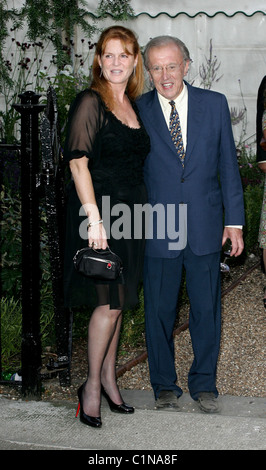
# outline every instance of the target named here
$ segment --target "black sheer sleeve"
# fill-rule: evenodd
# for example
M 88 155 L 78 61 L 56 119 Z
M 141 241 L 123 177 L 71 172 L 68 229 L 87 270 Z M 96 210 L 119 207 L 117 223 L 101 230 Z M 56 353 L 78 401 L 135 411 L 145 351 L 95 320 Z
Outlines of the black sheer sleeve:
M 88 89 L 78 94 L 70 108 L 67 133 L 64 151 L 64 161 L 67 162 L 75 158 L 79 158 L 86 156 L 90 159 L 95 158 L 95 144 L 98 134 L 103 122 L 104 112 L 104 108 L 101 100 L 98 94 L 91 90 Z
M 257 162 L 265 162 L 266 160 L 266 151 L 260 146 L 260 142 L 262 137 L 263 132 L 262 129 L 262 117 L 264 110 L 265 97 L 266 83 L 266 76 L 264 76 L 258 90 L 257 101 L 257 107 L 256 128 L 257 152 Z

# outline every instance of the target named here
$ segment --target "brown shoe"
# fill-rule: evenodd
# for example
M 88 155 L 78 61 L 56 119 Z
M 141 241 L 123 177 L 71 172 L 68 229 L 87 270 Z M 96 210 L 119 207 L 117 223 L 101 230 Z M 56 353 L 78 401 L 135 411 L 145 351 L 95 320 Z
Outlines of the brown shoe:
M 173 391 L 169 390 L 164 390 L 160 392 L 158 397 L 155 402 L 155 409 L 166 409 L 170 410 L 179 411 L 180 409 L 178 402 L 178 398 Z

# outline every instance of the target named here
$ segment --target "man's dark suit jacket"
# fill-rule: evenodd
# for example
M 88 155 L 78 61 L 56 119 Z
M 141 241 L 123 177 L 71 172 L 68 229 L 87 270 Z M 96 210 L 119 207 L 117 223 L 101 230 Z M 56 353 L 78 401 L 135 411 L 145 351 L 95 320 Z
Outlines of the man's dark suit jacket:
M 225 96 L 219 93 L 194 87 L 186 83 L 188 90 L 188 104 L 187 145 L 184 170 L 178 157 L 160 106 L 156 89 L 145 94 L 137 101 L 141 118 L 151 139 L 151 150 L 146 160 L 144 171 L 149 201 L 152 206 L 158 204 L 162 206 L 166 213 L 168 204 L 173 205 L 175 212 L 175 226 L 177 234 L 179 230 L 179 204 L 186 204 L 187 212 L 187 239 L 190 247 L 196 255 L 203 255 L 220 251 L 222 246 L 223 225 L 244 225 L 244 213 L 243 194 L 231 124 L 229 108 Z M 159 239 L 156 234 L 157 224 L 155 215 L 153 238 L 146 240 L 146 255 L 156 257 L 169 258 L 178 256 L 179 250 L 169 250 L 169 243 L 173 243 L 173 239 L 166 236 Z

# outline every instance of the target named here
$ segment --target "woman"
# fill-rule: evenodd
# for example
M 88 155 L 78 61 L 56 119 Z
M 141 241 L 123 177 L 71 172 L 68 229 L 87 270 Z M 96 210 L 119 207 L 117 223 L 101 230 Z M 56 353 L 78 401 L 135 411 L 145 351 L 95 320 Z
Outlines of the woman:
M 266 77 L 265 75 L 258 89 L 257 104 L 256 132 L 257 134 L 257 160 L 259 168 L 266 174 L 266 153 L 265 142 L 263 145 L 263 140 L 266 139 Z M 264 185 L 264 191 L 260 222 L 258 241 L 259 241 L 259 246 L 262 250 L 262 269 L 265 275 L 266 271 L 266 178 L 265 176 Z M 264 291 L 263 304 L 266 309 L 266 289 L 264 286 Z
M 131 225 L 132 235 L 134 228 L 134 204 L 146 204 L 146 190 L 143 182 L 142 169 L 145 158 L 149 151 L 149 139 L 137 113 L 134 101 L 142 91 L 144 82 L 142 60 L 138 43 L 133 32 L 121 26 L 112 26 L 102 33 L 98 42 L 93 63 L 93 79 L 91 87 L 78 95 L 71 108 L 64 157 L 69 164 L 72 176 L 72 182 L 69 190 L 65 266 L 65 301 L 67 306 L 90 305 L 94 304 L 95 308 L 91 316 L 88 331 L 88 378 L 78 391 L 81 422 L 98 428 L 102 424 L 100 414 L 101 392 L 105 395 L 112 411 L 131 414 L 135 408 L 125 404 L 121 396 L 116 382 L 115 363 L 122 316 L 122 308 L 134 306 L 138 301 L 137 289 L 142 270 L 143 238 L 125 237 L 118 231 L 115 222 L 122 214 L 113 210 L 123 203 L 129 210 L 130 216 L 125 225 Z M 115 281 L 92 281 L 76 272 L 73 266 L 73 257 L 76 251 L 87 244 L 103 250 L 108 246 L 123 260 L 123 275 Z M 79 213 L 81 204 L 89 221 L 87 237 L 79 235 L 82 219 Z M 110 231 L 105 226 L 105 212 L 103 201 L 110 207 L 106 221 L 110 215 Z

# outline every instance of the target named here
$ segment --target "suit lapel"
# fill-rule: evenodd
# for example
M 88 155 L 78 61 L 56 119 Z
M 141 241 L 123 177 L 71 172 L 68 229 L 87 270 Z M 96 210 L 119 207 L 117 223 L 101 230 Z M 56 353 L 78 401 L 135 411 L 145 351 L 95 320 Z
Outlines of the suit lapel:
M 187 133 L 187 146 L 186 153 L 185 162 L 189 159 L 191 155 L 196 142 L 198 142 L 200 137 L 200 132 L 203 114 L 204 114 L 204 108 L 197 92 L 197 89 L 193 88 L 191 85 L 187 84 L 188 90 L 188 110 Z
M 161 108 L 156 90 L 154 90 L 151 96 L 149 116 L 150 123 L 155 131 L 159 134 L 161 138 L 170 148 L 172 152 L 176 155 L 176 150 L 171 138 L 170 133 L 168 128 Z

